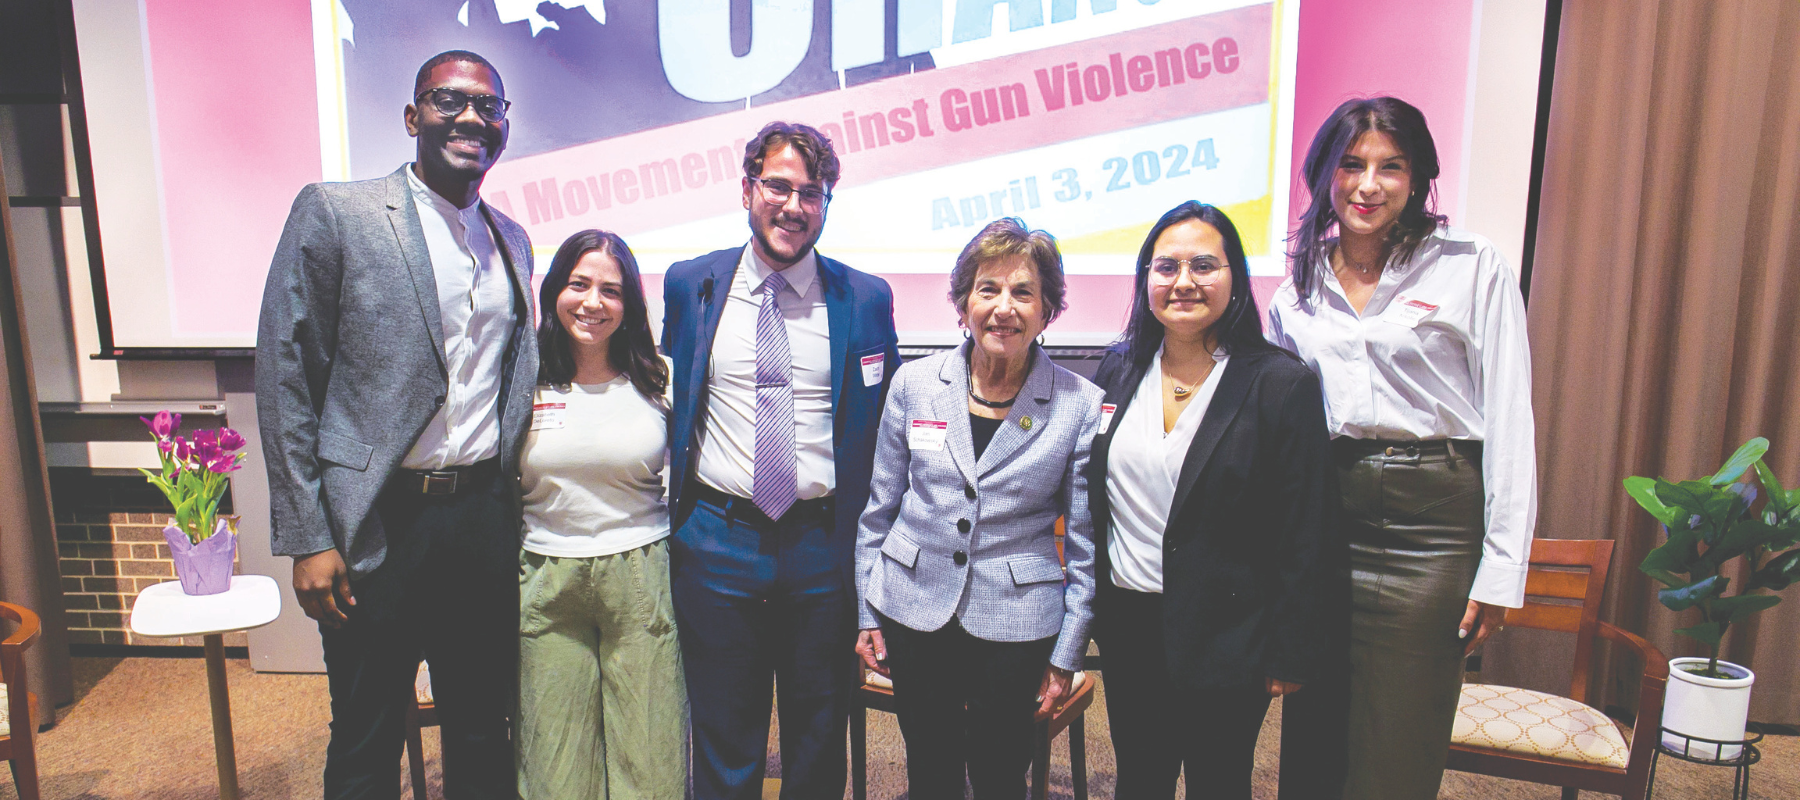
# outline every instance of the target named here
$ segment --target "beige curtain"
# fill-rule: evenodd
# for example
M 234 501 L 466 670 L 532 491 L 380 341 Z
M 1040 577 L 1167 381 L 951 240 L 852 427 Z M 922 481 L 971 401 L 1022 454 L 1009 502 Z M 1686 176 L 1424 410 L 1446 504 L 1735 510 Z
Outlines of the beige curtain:
M 1689 478 L 1711 473 L 1741 442 L 1759 434 L 1772 440 L 1768 462 L 1789 487 L 1800 483 L 1800 159 L 1800 4 L 1790 0 L 1585 0 L 1564 6 L 1529 308 L 1541 479 L 1540 537 L 1610 537 L 1619 541 L 1602 617 L 1650 639 L 1672 657 L 1699 654 L 1697 646 L 1672 631 L 1698 620 L 1660 607 L 1637 564 L 1660 540 L 1660 529 L 1624 495 L 1620 481 L 1631 474 Z M 1754 721 L 1800 724 L 1800 590 L 1790 590 L 1782 604 L 1729 633 L 1723 655 L 1757 672 L 1751 716 Z M 1482 678 L 1510 677 L 1547 688 L 1569 681 L 1567 662 L 1551 666 L 1522 637 L 1497 644 Z M 1628 663 L 1603 660 L 1600 702 L 1629 706 L 1636 695 Z

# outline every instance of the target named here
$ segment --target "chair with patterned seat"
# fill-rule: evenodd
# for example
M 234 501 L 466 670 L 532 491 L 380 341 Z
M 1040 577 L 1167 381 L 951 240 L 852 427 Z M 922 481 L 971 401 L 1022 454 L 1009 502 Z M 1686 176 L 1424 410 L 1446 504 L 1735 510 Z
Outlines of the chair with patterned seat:
M 1579 789 L 1607 793 L 1631 800 L 1645 798 L 1653 755 L 1659 739 L 1662 703 L 1667 677 L 1667 659 L 1645 639 L 1597 619 L 1614 543 L 1609 540 L 1537 540 L 1532 545 L 1524 607 L 1507 611 L 1505 625 L 1573 633 L 1577 636 L 1568 697 L 1506 686 L 1464 684 L 1454 729 L 1447 769 L 1560 786 L 1564 800 L 1575 800 Z M 1606 639 L 1634 653 L 1642 664 L 1636 721 L 1629 742 L 1615 722 L 1586 703 L 1596 637 Z
M 28 692 L 24 653 L 39 634 L 40 622 L 36 614 L 20 606 L 0 602 L 0 617 L 17 623 L 17 629 L 0 643 L 0 760 L 10 761 L 19 800 L 39 800 L 39 788 L 35 748 L 36 720 L 31 716 L 36 703 L 36 696 Z

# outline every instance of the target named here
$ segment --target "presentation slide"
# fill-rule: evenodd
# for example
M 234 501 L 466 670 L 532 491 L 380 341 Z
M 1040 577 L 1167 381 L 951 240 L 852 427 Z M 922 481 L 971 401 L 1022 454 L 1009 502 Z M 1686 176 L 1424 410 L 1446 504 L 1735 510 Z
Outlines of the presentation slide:
M 834 142 L 843 164 L 818 250 L 891 282 L 903 344 L 948 344 L 962 338 L 946 294 L 955 254 L 990 220 L 1013 215 L 1058 237 L 1069 276 L 1069 311 L 1047 331 L 1053 346 L 1110 343 L 1122 328 L 1137 251 L 1156 217 L 1191 198 L 1222 207 L 1241 229 L 1259 295 L 1266 296 L 1283 274 L 1282 244 L 1296 204 L 1293 170 L 1317 120 L 1312 107 L 1394 88 L 1345 86 L 1344 64 L 1298 81 L 1311 29 L 1355 18 L 1372 4 L 1324 0 L 1021 0 L 267 0 L 254 8 L 211 0 L 75 0 L 115 348 L 251 348 L 262 284 L 289 203 L 305 182 L 384 177 L 414 155 L 401 120 L 419 63 L 444 49 L 473 49 L 497 65 L 512 105 L 510 145 L 483 185 L 483 198 L 529 230 L 542 272 L 560 242 L 580 229 L 601 228 L 622 234 L 643 265 L 653 316 L 660 318 L 661 275 L 671 263 L 748 240 L 740 186 L 745 141 L 771 119 L 813 124 Z M 1453 34 L 1424 48 L 1466 51 L 1426 104 L 1452 184 L 1460 178 L 1475 85 L 1471 45 L 1480 39 L 1479 1 L 1385 2 L 1416 9 L 1405 24 Z M 1536 52 L 1518 54 L 1535 76 Z

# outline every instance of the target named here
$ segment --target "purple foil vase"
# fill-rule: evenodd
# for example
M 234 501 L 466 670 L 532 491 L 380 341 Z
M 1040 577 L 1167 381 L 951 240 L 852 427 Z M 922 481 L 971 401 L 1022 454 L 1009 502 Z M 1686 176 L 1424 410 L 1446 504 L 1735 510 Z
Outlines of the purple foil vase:
M 170 547 L 177 574 L 186 595 L 208 595 L 222 593 L 230 588 L 236 551 L 237 537 L 225 519 L 218 519 L 214 535 L 196 544 L 191 543 L 186 534 L 174 525 L 165 526 L 163 532 Z

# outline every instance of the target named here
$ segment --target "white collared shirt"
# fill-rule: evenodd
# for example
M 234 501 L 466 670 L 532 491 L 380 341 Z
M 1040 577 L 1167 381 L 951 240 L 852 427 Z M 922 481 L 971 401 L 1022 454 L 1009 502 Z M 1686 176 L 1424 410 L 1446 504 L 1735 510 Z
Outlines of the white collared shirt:
M 1106 487 L 1112 522 L 1108 545 L 1113 583 L 1123 589 L 1160 594 L 1163 590 L 1163 541 L 1183 464 L 1227 366 L 1228 356 L 1215 352 L 1213 369 L 1179 412 L 1175 425 L 1165 433 L 1162 382 L 1162 352 L 1159 348 L 1124 414 L 1114 423 L 1118 426 L 1108 451 Z
M 436 285 L 448 379 L 444 402 L 401 463 L 408 469 L 429 469 L 472 464 L 499 454 L 498 394 L 504 356 L 514 328 L 512 283 L 479 201 L 462 210 L 424 185 L 409 164 L 405 171 L 421 223 Z
M 725 300 L 712 349 L 706 409 L 696 474 L 703 483 L 729 494 L 751 498 L 754 472 L 756 398 L 756 329 L 762 298 L 756 291 L 774 270 L 755 255 L 753 246 L 746 245 Z M 798 262 L 781 272 L 788 285 L 775 299 L 785 322 L 791 355 L 798 499 L 807 500 L 827 496 L 835 492 L 831 352 L 828 314 L 818 273 L 816 253 L 811 251 Z
M 1483 441 L 1482 466 L 1485 491 L 1485 535 L 1482 559 L 1469 598 L 1506 607 L 1521 607 L 1537 509 L 1535 436 L 1525 310 L 1515 275 L 1488 239 L 1455 228 L 1441 227 L 1426 238 L 1410 261 L 1386 266 L 1361 315 L 1353 310 L 1329 265 L 1321 268 L 1322 287 L 1309 309 L 1299 305 L 1291 277 L 1277 291 L 1269 307 L 1271 341 L 1298 354 L 1321 377 L 1330 434 L 1365 439 L 1462 439 Z

